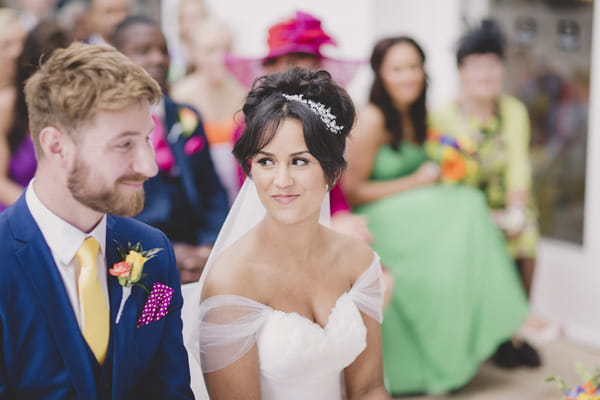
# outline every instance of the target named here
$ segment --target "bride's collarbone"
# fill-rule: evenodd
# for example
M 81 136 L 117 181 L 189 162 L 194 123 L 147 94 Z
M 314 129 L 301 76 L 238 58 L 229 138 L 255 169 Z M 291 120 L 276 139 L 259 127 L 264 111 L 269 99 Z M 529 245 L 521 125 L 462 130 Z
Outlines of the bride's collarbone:
M 302 273 L 297 270 L 293 271 L 281 269 L 262 280 L 260 289 L 258 287 L 259 297 L 263 298 L 263 304 L 280 311 L 287 313 L 296 313 L 322 326 L 327 322 L 330 313 L 339 298 L 351 289 L 351 282 L 334 271 L 328 270 L 324 266 L 320 266 L 322 273 L 306 272 Z
M 281 290 L 278 294 L 273 296 L 267 305 L 273 309 L 288 314 L 297 314 L 301 317 L 323 327 L 327 325 L 330 315 L 336 306 L 339 299 L 343 296 L 346 291 L 340 291 L 336 288 L 335 290 L 325 290 L 319 293 L 296 293 L 296 291 Z

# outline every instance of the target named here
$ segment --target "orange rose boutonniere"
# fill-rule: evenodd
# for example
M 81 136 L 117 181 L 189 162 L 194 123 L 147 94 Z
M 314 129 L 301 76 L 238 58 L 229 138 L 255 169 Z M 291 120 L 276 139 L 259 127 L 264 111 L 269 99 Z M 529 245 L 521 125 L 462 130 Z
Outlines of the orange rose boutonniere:
M 141 287 L 148 292 L 149 292 L 147 288 L 138 282 L 146 275 L 148 275 L 143 273 L 144 264 L 150 259 L 154 257 L 157 253 L 164 249 L 156 248 L 144 251 L 141 246 L 141 241 L 135 244 L 128 243 L 127 248 L 123 249 L 117 242 L 117 250 L 123 260 L 114 264 L 113 267 L 108 270 L 111 275 L 117 277 L 120 285 L 127 288 L 133 285 Z

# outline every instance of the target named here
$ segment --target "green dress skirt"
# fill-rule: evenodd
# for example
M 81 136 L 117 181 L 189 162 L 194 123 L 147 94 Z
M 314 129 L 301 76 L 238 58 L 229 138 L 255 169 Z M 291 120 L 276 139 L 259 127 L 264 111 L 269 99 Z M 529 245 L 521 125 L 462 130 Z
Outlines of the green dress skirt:
M 427 393 L 437 394 L 464 386 L 476 373 L 480 364 L 493 354 L 499 344 L 511 338 L 525 319 L 528 309 L 526 298 L 504 238 L 491 219 L 485 198 L 479 190 L 468 186 L 435 184 L 399 193 L 357 208 L 356 213 L 367 215 L 370 229 L 375 237 L 373 247 L 381 257 L 382 262 L 392 273 L 395 285 L 391 302 L 385 310 L 382 332 L 385 379 L 391 394 Z M 377 154 L 371 180 L 388 180 L 411 174 L 427 159 L 421 147 L 410 143 L 403 143 L 399 152 L 386 145 Z

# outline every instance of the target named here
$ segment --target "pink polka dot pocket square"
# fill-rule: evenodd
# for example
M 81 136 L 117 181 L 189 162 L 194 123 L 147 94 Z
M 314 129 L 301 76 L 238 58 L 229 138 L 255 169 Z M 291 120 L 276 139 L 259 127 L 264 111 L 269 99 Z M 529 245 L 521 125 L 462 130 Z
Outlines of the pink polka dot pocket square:
M 136 327 L 140 327 L 161 319 L 167 314 L 168 309 L 174 290 L 168 286 L 158 282 L 155 282 L 144 306 L 140 317 L 137 322 Z

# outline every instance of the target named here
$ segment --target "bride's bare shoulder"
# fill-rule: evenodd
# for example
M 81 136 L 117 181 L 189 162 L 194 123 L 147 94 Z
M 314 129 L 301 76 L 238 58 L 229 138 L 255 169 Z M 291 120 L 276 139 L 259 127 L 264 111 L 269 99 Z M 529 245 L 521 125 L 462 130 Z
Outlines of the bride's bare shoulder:
M 253 298 L 252 283 L 254 278 L 253 269 L 253 263 L 255 262 L 257 249 L 252 245 L 252 241 L 247 237 L 243 237 L 221 253 L 215 260 L 207 273 L 206 279 L 203 289 L 203 298 L 224 294 L 230 294 Z
M 349 274 L 349 278 L 353 282 L 371 265 L 375 257 L 375 253 L 366 242 L 357 238 L 331 230 L 330 232 L 333 245 L 331 248 L 334 249 L 334 258 L 345 274 Z

